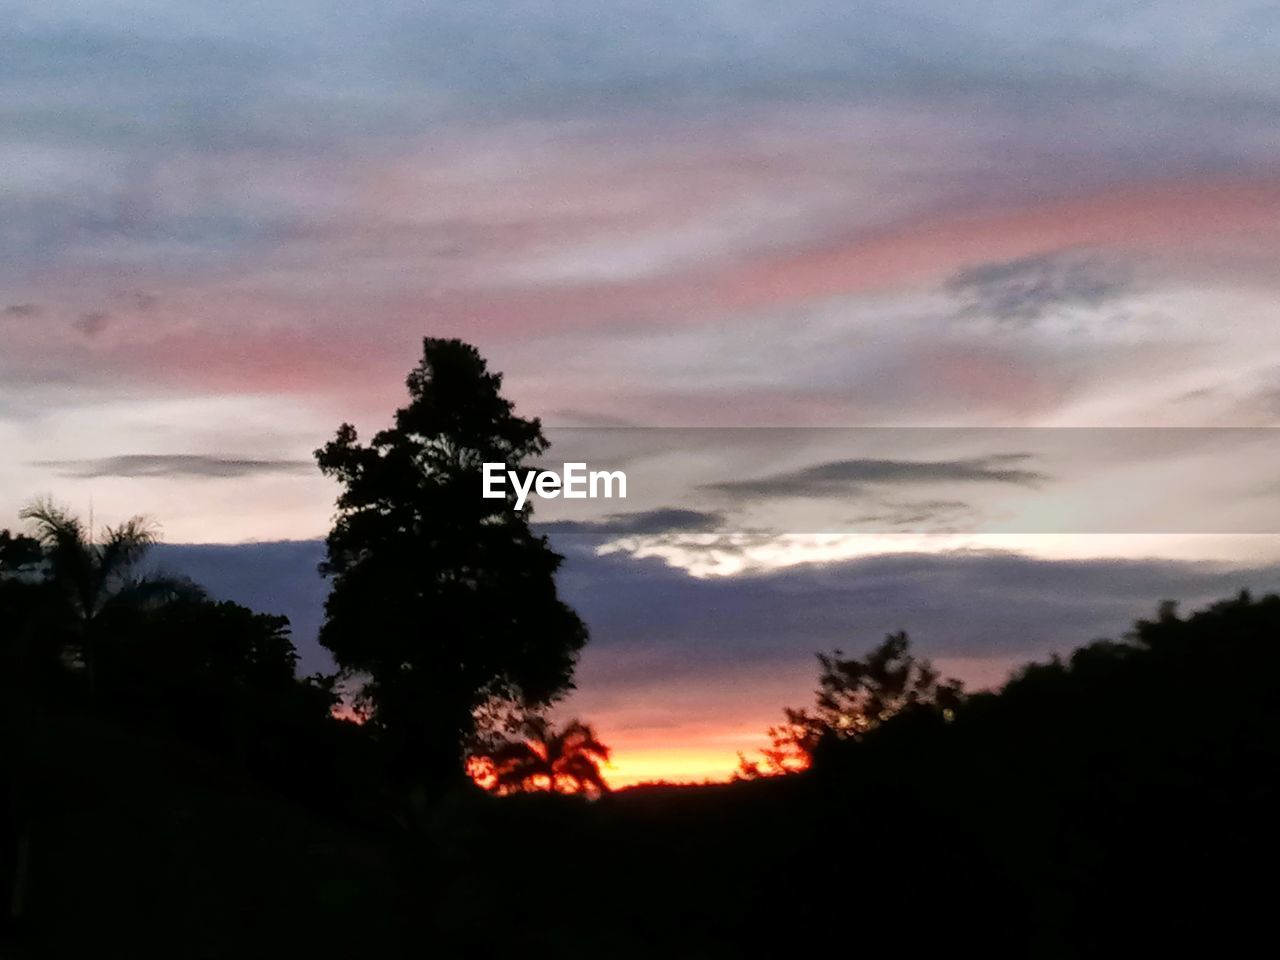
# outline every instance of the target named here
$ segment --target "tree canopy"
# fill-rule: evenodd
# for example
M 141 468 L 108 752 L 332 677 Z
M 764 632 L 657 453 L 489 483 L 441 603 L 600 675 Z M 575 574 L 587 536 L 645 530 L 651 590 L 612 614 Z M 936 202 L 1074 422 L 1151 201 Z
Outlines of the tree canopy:
M 785 722 L 768 730 L 771 746 L 762 751 L 762 761 L 754 761 L 740 755 L 740 775 L 748 778 L 807 769 L 819 749 L 841 741 L 857 740 L 894 717 L 916 711 L 935 712 L 950 718 L 965 696 L 960 681 L 943 678 L 927 659 L 918 658 L 911 652 L 908 634 L 900 631 L 889 635 L 861 659 L 848 657 L 839 648 L 831 654 L 816 654 L 821 668 L 814 709 L 784 708 Z
M 513 704 L 521 711 L 543 708 L 571 688 L 576 655 L 588 638 L 584 624 L 558 596 L 554 576 L 563 559 L 529 525 L 530 509 L 515 510 L 513 500 L 481 497 L 481 467 L 484 462 L 502 463 L 507 470 L 522 471 L 549 446 L 537 419 L 521 419 L 501 393 L 502 375 L 490 371 L 477 349 L 460 341 L 426 338 L 420 363 L 407 377 L 409 403 L 395 412 L 394 424 L 362 444 L 353 425 L 343 423 L 333 440 L 315 453 L 321 470 L 342 485 L 323 570 L 334 579 L 319 640 L 359 688 L 360 700 L 398 775 L 428 787 L 462 777 L 467 743 L 477 733 L 477 715 L 495 700 Z

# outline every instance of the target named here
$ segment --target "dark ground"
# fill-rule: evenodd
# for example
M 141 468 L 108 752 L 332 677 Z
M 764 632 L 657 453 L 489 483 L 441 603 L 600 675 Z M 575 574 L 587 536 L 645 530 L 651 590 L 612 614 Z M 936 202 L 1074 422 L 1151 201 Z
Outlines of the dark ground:
M 863 740 L 829 746 L 806 774 L 717 786 L 634 789 L 591 802 L 543 794 L 501 799 L 469 791 L 381 820 L 329 789 L 285 795 L 231 757 L 71 702 L 36 707 L 5 699 L 1 794 L 10 798 L 0 876 L 10 877 L 19 848 L 30 853 L 21 921 L 0 937 L 4 960 L 293 957 L 706 957 L 970 954 L 1046 958 L 1252 953 L 1273 937 L 1280 744 L 1280 597 L 1227 601 L 1191 617 L 1141 624 L 1134 642 L 1090 644 L 1065 663 L 1031 667 L 997 694 L 972 696 L 951 721 L 936 713 L 896 716 Z M 352 774 L 345 797 L 369 791 L 367 777 Z

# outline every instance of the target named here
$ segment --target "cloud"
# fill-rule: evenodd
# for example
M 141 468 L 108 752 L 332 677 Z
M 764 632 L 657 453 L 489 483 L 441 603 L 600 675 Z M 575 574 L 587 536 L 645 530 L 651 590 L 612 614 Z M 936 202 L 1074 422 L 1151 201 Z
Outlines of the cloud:
M 35 318 L 43 315 L 43 308 L 36 304 L 30 303 L 20 303 L 6 306 L 2 312 L 4 317 L 8 318 L 21 319 Z
M 122 293 L 117 296 L 140 313 L 145 313 L 154 309 L 160 302 L 158 295 L 144 290 L 135 290 L 126 293 Z
M 395 405 L 421 333 L 465 336 L 501 370 L 523 411 L 563 410 L 582 423 L 973 423 L 1116 419 L 1160 408 L 1144 398 L 1127 409 L 1138 369 L 1209 366 L 1220 352 L 1199 321 L 1217 302 L 1185 316 L 1196 342 L 1141 342 L 1128 353 L 1086 338 L 978 337 L 953 320 L 968 296 L 994 296 L 1012 316 L 1047 308 L 1035 296 L 1081 286 L 1006 275 L 1051 249 L 1098 249 L 1145 258 L 1152 248 L 1213 245 L 1224 257 L 1279 221 L 1271 114 L 1280 91 L 1222 45 L 1208 58 L 1174 56 L 1168 33 L 1202 36 L 1175 19 L 1137 14 L 1120 54 L 1087 14 L 1011 15 L 1026 33 L 1015 45 L 998 15 L 908 4 L 857 12 L 829 1 L 787 9 L 764 3 L 562 5 L 401 3 L 360 15 L 323 0 L 304 18 L 236 3 L 216 17 L 163 11 L 118 21 L 71 4 L 28 4 L 20 49 L 0 69 L 9 97 L 0 166 L 13 173 L 0 212 L 9 300 L 42 303 L 58 323 L 0 321 L 0 378 L 19 399 L 2 398 L 18 463 L 131 449 L 154 417 L 105 418 L 55 451 L 36 417 L 101 398 L 230 394 L 278 399 L 359 422 Z M 262 452 L 252 423 L 231 423 L 227 441 L 190 447 Z M 95 308 L 113 314 L 110 329 L 93 339 L 75 331 L 75 318 Z M 323 508 L 304 526 L 264 518 L 262 536 L 305 535 L 323 524 Z M 953 302 L 940 287 L 962 264 L 1005 265 L 1003 278 L 971 267 Z M 1230 98 L 1225 86 L 1248 92 L 1248 114 L 1205 107 Z M 1232 339 L 1270 344 L 1266 318 Z M 244 519 L 229 516 L 206 527 L 211 538 Z M 684 503 L 664 494 L 642 506 Z M 30 402 L 38 382 L 49 403 Z
M 1028 324 L 1059 308 L 1068 307 L 1096 308 L 1128 292 L 1132 286 L 1132 271 L 1127 265 L 1095 256 L 1068 253 L 1032 256 L 969 267 L 958 271 L 946 284 L 947 291 L 961 302 L 966 313 L 989 317 L 1012 324 Z
M 1120 637 L 1137 617 L 1151 615 L 1160 599 L 1177 598 L 1188 609 L 1246 588 L 1264 591 L 1280 580 L 1280 565 L 1232 568 L 1221 564 L 1132 560 L 1044 561 L 1013 553 L 897 554 L 777 570 L 743 577 L 696 579 L 657 560 L 640 560 L 620 554 L 599 557 L 581 537 L 567 536 L 553 543 L 567 558 L 557 580 L 561 596 L 581 614 L 592 633 L 576 674 L 577 689 L 557 709 L 590 719 L 624 759 L 638 751 L 695 748 L 732 770 L 735 749 L 749 749 L 784 707 L 811 702 L 817 650 L 839 648 L 856 653 L 870 648 L 888 632 L 907 629 L 918 652 L 971 684 L 998 683 L 1013 666 L 1104 637 Z M 325 549 L 320 541 L 234 545 L 161 545 L 155 561 L 170 573 L 186 573 L 217 598 L 237 601 L 260 611 L 289 616 L 303 673 L 334 670 L 330 655 L 316 642 L 329 585 L 316 570 Z
M 695 673 L 714 664 L 723 669 L 742 662 L 778 664 L 806 660 L 814 650 L 839 646 L 854 650 L 871 645 L 890 630 L 907 629 L 932 656 L 1042 656 L 1053 650 L 1067 650 L 1101 636 L 1119 636 L 1136 617 L 1150 613 L 1161 599 L 1174 598 L 1191 605 L 1277 582 L 1276 565 L 1241 570 L 1221 564 L 1147 560 L 1044 560 L 1009 552 L 971 551 L 937 554 L 892 554 L 772 570 L 728 578 L 693 578 L 656 560 L 638 560 L 619 553 L 600 558 L 572 545 L 561 582 L 565 597 L 579 608 L 591 627 L 597 649 L 617 652 L 620 663 L 641 649 L 656 668 Z
M 597 521 L 557 521 L 538 525 L 541 531 L 554 535 L 573 534 L 584 534 L 608 536 L 672 533 L 698 533 L 715 531 L 723 525 L 724 517 L 721 513 L 678 508 L 660 508 L 653 510 L 613 514 Z
M 216 479 L 235 478 L 266 474 L 311 472 L 315 465 L 309 461 L 301 460 L 226 458 L 205 455 L 185 454 L 181 455 L 124 455 L 97 459 L 79 460 L 41 461 L 34 465 L 54 469 L 62 476 L 76 478 L 122 477 L 127 478 L 151 477 Z
M 580 699 L 598 700 L 677 677 L 711 686 L 745 667 L 810 666 L 813 651 L 840 646 L 852 652 L 874 644 L 887 632 L 905 628 L 924 654 L 936 657 L 1036 657 L 1067 650 L 1101 636 L 1117 636 L 1168 597 L 1192 606 L 1248 589 L 1267 590 L 1280 580 L 1280 566 L 1234 567 L 1219 563 L 1151 560 L 1045 560 L 1009 552 L 971 551 L 937 554 L 891 554 L 764 571 L 736 577 L 695 578 L 656 559 L 643 560 L 621 553 L 602 556 L 579 537 L 552 538 L 567 559 L 559 577 L 560 592 L 584 617 L 593 634 L 583 665 Z M 329 668 L 328 656 L 315 642 L 328 585 L 316 570 L 324 549 L 320 541 L 229 545 L 161 545 L 156 562 L 172 572 L 189 575 L 215 596 L 290 617 L 306 670 Z
M 845 496 L 858 493 L 871 486 L 965 482 L 991 482 L 1033 486 L 1047 479 L 1046 475 L 1014 465 L 1026 460 L 1025 454 L 1005 454 L 985 457 L 942 461 L 916 461 L 865 459 L 833 461 L 765 477 L 708 484 L 702 488 L 739 498 Z
M 850 518 L 847 522 L 850 527 L 861 530 L 878 529 L 909 528 L 934 532 L 945 532 L 954 524 L 973 517 L 975 513 L 972 505 L 960 500 L 927 500 L 906 502 L 884 502 L 876 505 L 877 512 L 863 514 Z
M 74 324 L 77 331 L 90 338 L 96 337 L 106 329 L 111 319 L 110 314 L 103 311 L 92 311 L 81 314 Z

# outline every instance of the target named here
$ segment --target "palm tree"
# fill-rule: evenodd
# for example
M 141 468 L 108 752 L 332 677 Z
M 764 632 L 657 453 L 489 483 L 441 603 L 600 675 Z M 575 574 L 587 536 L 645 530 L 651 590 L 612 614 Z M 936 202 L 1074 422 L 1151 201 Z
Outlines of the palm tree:
M 101 541 L 96 543 L 79 518 L 48 500 L 37 502 L 23 510 L 20 517 L 33 523 L 35 536 L 43 547 L 47 578 L 59 600 L 59 611 L 75 640 L 92 692 L 96 684 L 97 626 L 103 616 L 116 608 L 152 608 L 182 597 L 200 596 L 199 588 L 185 580 L 156 575 L 138 576 L 137 568 L 157 539 L 155 527 L 145 518 L 137 515 L 117 527 L 105 527 Z
M 610 749 L 599 741 L 591 726 L 576 720 L 571 720 L 558 730 L 542 717 L 535 717 L 526 721 L 527 738 L 506 742 L 488 754 L 487 759 L 492 771 L 495 790 L 502 793 L 537 791 L 599 795 L 609 790 L 600 771 L 600 764 L 609 762 Z
M 91 697 L 97 694 L 98 627 L 102 616 L 118 608 L 141 608 L 157 606 L 181 597 L 201 596 L 201 591 L 190 582 L 167 577 L 136 575 L 137 567 L 157 540 L 155 529 L 144 517 L 134 517 L 116 528 L 105 528 L 101 542 L 95 542 L 82 522 L 65 509 L 49 501 L 38 501 L 20 513 L 21 518 L 32 522 L 40 550 L 36 550 L 5 533 L 0 545 L 4 547 L 5 565 L 23 569 L 34 567 L 46 582 L 56 600 L 53 626 L 60 639 L 78 648 Z M 33 820 L 30 811 L 22 812 L 31 802 L 20 787 L 25 777 L 13 776 L 13 797 L 7 798 L 16 811 L 13 826 L 16 857 L 11 877 L 7 877 L 8 903 L 2 906 L 11 920 L 22 919 L 30 876 Z

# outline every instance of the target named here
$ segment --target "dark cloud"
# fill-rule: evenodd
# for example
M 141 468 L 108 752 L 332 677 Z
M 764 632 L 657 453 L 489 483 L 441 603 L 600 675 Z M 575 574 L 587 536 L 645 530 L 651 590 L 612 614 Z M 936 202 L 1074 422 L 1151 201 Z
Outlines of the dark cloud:
M 634 421 L 624 418 L 571 408 L 564 408 L 551 411 L 544 420 L 555 427 L 575 429 L 588 428 L 628 428 L 637 426 Z
M 725 517 L 720 513 L 678 508 L 660 508 L 646 511 L 613 514 L 597 521 L 556 521 L 538 525 L 539 529 L 550 534 L 586 534 L 612 536 L 647 534 L 712 532 L 722 528 Z
M 22 303 L 6 306 L 3 310 L 3 316 L 18 319 L 36 318 L 43 314 L 43 308 L 36 304 L 30 303 Z
M 104 311 L 93 311 L 81 314 L 74 324 L 77 331 L 90 338 L 96 337 L 106 329 L 111 320 L 111 315 Z
M 778 666 L 805 661 L 817 650 L 838 647 L 852 651 L 871 646 L 887 632 L 905 628 L 929 656 L 1034 658 L 1069 649 L 1103 636 L 1119 637 L 1137 617 L 1148 615 L 1167 597 L 1195 606 L 1240 590 L 1274 588 L 1280 568 L 1229 569 L 1219 564 L 1142 560 L 1040 560 L 1012 553 L 984 552 L 885 555 L 824 564 L 809 564 L 735 577 L 697 579 L 654 560 L 638 560 L 620 553 L 598 557 L 571 546 L 561 583 L 565 597 L 579 608 L 592 630 L 599 672 L 609 663 L 630 663 L 638 651 L 654 673 L 713 674 L 749 663 Z
M 993 318 L 1010 324 L 1029 324 L 1057 308 L 1075 306 L 1096 308 L 1129 291 L 1132 286 L 1132 271 L 1126 264 L 1078 254 L 1052 254 L 1027 257 L 1009 261 L 983 264 L 961 270 L 948 281 L 945 289 L 961 302 L 966 313 Z
M 580 611 L 593 633 L 582 668 L 582 696 L 604 695 L 607 688 L 624 699 L 634 686 L 679 679 L 714 684 L 747 668 L 759 671 L 810 663 L 813 651 L 838 647 L 855 652 L 873 644 L 888 632 L 905 628 L 925 655 L 943 658 L 986 657 L 1034 658 L 1068 650 L 1099 637 L 1120 637 L 1137 617 L 1150 615 L 1161 600 L 1174 597 L 1190 608 L 1246 588 L 1266 591 L 1280 581 L 1280 565 L 1236 569 L 1213 563 L 1148 560 L 1041 560 L 1013 553 L 983 552 L 884 555 L 825 564 L 808 564 L 737 577 L 696 579 L 655 559 L 638 560 L 621 552 L 600 557 L 582 538 L 568 536 L 554 543 L 568 557 L 558 580 L 563 597 Z M 234 545 L 164 545 L 157 550 L 157 563 L 171 572 L 187 574 L 217 597 L 290 617 L 305 672 L 332 667 L 316 640 L 328 584 L 317 572 L 324 544 L 309 541 Z
M 1016 466 L 1028 458 L 1023 454 L 1007 454 L 976 458 L 940 461 L 913 461 L 870 459 L 854 459 L 828 462 L 797 470 L 754 479 L 728 481 L 706 485 L 705 489 L 741 498 L 780 497 L 821 497 L 853 494 L 877 485 L 922 484 L 948 482 L 996 482 L 1031 486 L 1048 479 L 1044 474 Z
M 1235 405 L 1239 415 L 1255 420 L 1261 418 L 1267 422 L 1273 422 L 1280 417 L 1280 367 L 1272 367 L 1262 372 L 1241 389 L 1235 384 L 1223 385 L 1213 389 L 1212 394 L 1235 396 Z M 1206 395 L 1211 395 L 1211 391 L 1205 390 Z
M 155 295 L 146 291 L 139 290 L 132 293 L 129 297 L 129 299 L 133 306 L 140 311 L 147 312 L 155 308 L 160 299 Z
M 927 500 L 908 502 L 885 502 L 877 505 L 875 512 L 869 512 L 850 518 L 847 522 L 850 527 L 861 530 L 906 528 L 925 529 L 940 533 L 944 528 L 975 516 L 972 506 L 964 501 L 954 500 Z
M 300 460 L 225 458 L 213 456 L 189 454 L 185 455 L 128 455 L 86 460 L 41 461 L 35 465 L 56 469 L 63 476 L 79 478 L 120 477 L 132 478 L 149 477 L 235 478 L 252 475 L 278 473 L 296 473 L 312 470 L 314 466 L 310 461 Z

